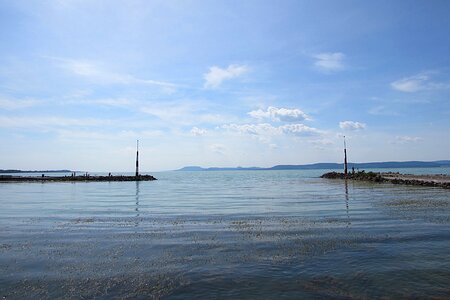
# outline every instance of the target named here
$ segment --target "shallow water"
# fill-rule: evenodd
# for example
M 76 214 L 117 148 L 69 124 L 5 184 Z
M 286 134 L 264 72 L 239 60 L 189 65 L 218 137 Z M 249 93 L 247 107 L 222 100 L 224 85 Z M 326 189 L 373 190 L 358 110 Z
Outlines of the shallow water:
M 359 298 L 450 298 L 450 190 L 432 188 L 321 179 L 316 177 L 325 171 L 307 171 L 166 172 L 152 174 L 160 180 L 154 182 L 16 183 L 0 184 L 0 297 L 12 298 L 166 298 L 175 299 L 198 298 L 333 298 L 338 299 Z

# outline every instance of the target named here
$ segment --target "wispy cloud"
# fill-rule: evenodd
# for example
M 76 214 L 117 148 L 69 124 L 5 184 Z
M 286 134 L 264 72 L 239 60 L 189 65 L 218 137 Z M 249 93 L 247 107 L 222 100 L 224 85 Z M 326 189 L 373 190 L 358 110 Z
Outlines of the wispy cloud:
M 224 155 L 225 155 L 225 153 L 226 149 L 224 145 L 220 144 L 213 144 L 209 146 L 209 149 L 213 152 L 217 154 Z
M 429 80 L 429 76 L 422 74 L 421 74 L 409 77 L 398 80 L 391 83 L 391 87 L 396 90 L 403 92 L 407 92 L 410 93 L 419 91 L 425 89 L 427 81 Z
M 328 148 L 332 145 L 334 144 L 333 141 L 327 138 L 321 138 L 317 139 L 311 140 L 308 142 L 313 145 L 314 148 L 320 150 L 324 150 Z
M 223 81 L 232 79 L 240 76 L 249 71 L 249 68 L 245 65 L 230 65 L 226 68 L 222 68 L 215 66 L 210 67 L 208 72 L 204 74 L 205 83 L 203 87 L 213 89 L 219 87 Z
M 288 124 L 279 127 L 284 133 L 293 134 L 300 136 L 306 136 L 317 135 L 321 133 L 322 132 L 318 129 L 304 125 L 305 124 Z
M 265 123 L 261 123 L 259 124 L 228 124 L 222 125 L 222 128 L 227 130 L 236 132 L 241 134 L 254 135 L 278 135 L 282 133 L 282 131 L 277 127 L 272 126 L 271 124 Z
M 222 124 L 238 118 L 236 117 L 214 113 L 214 106 L 207 102 L 203 101 L 188 100 L 186 99 L 172 101 L 150 100 L 141 100 L 134 98 L 118 97 L 120 98 L 81 99 L 75 98 L 71 98 L 63 103 L 78 105 L 106 106 L 122 108 L 132 111 L 143 113 L 154 117 L 162 121 L 167 125 L 171 125 L 175 124 L 182 125 L 213 124 Z
M 184 120 L 189 116 L 193 114 L 194 108 L 189 105 L 185 104 L 181 105 L 171 104 L 160 104 L 154 103 L 156 104 L 142 106 L 140 109 L 141 112 L 151 115 L 160 119 L 167 122 L 184 123 Z
M 102 106 L 123 107 L 132 107 L 133 104 L 137 104 L 137 101 L 127 98 L 111 98 L 89 99 L 80 99 L 75 98 L 64 101 L 64 104 L 86 105 Z
M 64 140 L 76 141 L 87 140 L 123 140 L 136 139 L 153 138 L 157 137 L 159 138 L 164 136 L 164 132 L 157 130 L 143 130 L 139 131 L 131 130 L 122 130 L 115 132 L 107 132 L 99 130 L 90 130 L 68 129 L 58 129 L 57 132 L 59 139 Z
M 398 113 L 387 107 L 383 105 L 379 105 L 381 106 L 372 107 L 374 108 L 369 109 L 368 113 L 373 115 L 388 116 L 395 116 L 399 115 Z
M 202 136 L 207 134 L 207 130 L 205 129 L 201 129 L 197 127 L 193 127 L 190 131 L 191 135 L 196 136 Z
M 108 125 L 114 123 L 110 120 L 97 119 L 87 118 L 76 118 L 54 117 L 16 117 L 0 116 L 0 127 L 7 127 L 20 128 L 46 128 L 50 127 L 53 128 L 64 127 L 99 126 Z
M 357 122 L 353 121 L 343 121 L 339 123 L 340 128 L 344 130 L 361 130 L 366 128 L 366 124 L 364 123 Z
M 0 109 L 9 110 L 14 110 L 27 108 L 35 106 L 40 104 L 41 102 L 34 99 L 16 99 L 6 98 L 0 97 Z
M 214 113 L 218 109 L 214 104 L 207 101 L 199 100 L 179 99 L 171 101 L 170 100 L 148 99 L 139 99 L 131 97 L 105 98 L 94 99 L 79 97 L 68 97 L 68 99 L 61 102 L 62 104 L 77 105 L 88 105 L 94 108 L 99 107 L 115 107 L 120 108 L 122 113 L 126 111 L 136 113 L 142 113 L 154 117 L 153 121 L 158 120 L 163 127 L 178 125 L 187 126 L 198 126 L 202 124 L 214 124 L 214 125 L 237 121 L 239 118 L 234 115 Z
M 320 70 L 321 71 L 328 73 L 329 72 L 334 72 L 343 70 L 345 67 L 344 62 L 345 56 L 344 54 L 339 52 L 334 52 L 336 53 L 323 53 L 317 54 L 313 56 L 316 60 L 314 64 L 316 68 Z
M 247 113 L 251 116 L 258 119 L 271 119 L 272 121 L 295 122 L 303 121 L 310 119 L 308 115 L 299 109 L 278 108 L 276 107 L 268 107 L 266 111 L 260 109 Z
M 401 91 L 402 92 L 411 93 L 426 90 L 450 89 L 450 83 L 440 83 L 431 81 L 431 76 L 432 72 L 419 73 L 419 74 L 408 77 L 403 78 L 398 80 L 391 83 L 391 87 L 395 90 Z
M 424 140 L 420 137 L 410 136 L 397 136 L 395 137 L 395 141 L 394 143 L 404 144 L 407 143 L 414 143 Z
M 215 106 L 210 103 L 202 101 L 189 100 L 183 100 L 164 103 L 156 101 L 152 103 L 140 103 L 139 111 L 157 118 L 169 124 L 177 124 L 187 126 L 198 126 L 202 124 L 222 124 L 226 122 L 233 122 L 237 118 L 234 116 L 223 114 L 214 113 L 215 111 Z
M 55 58 L 51 58 L 58 62 L 59 66 L 76 75 L 93 81 L 97 83 L 106 84 L 116 84 L 129 85 L 134 84 L 158 86 L 165 89 L 176 89 L 177 85 L 169 82 L 147 79 L 142 79 L 129 74 L 118 73 L 106 68 L 99 63 L 86 60 L 71 59 Z
M 321 133 L 321 131 L 315 128 L 310 127 L 303 124 L 288 124 L 280 126 L 274 126 L 270 124 L 266 123 L 262 123 L 258 124 L 228 124 L 222 125 L 222 128 L 231 131 L 237 132 L 241 134 L 261 136 L 273 136 L 287 134 L 291 134 L 299 136 L 305 136 L 316 135 Z

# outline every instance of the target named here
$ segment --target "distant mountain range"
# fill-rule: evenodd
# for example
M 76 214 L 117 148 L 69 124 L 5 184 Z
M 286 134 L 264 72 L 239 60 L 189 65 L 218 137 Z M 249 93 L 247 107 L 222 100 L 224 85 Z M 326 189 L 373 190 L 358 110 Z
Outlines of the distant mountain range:
M 343 163 L 314 163 L 316 164 L 293 165 L 277 165 L 269 168 L 255 167 L 213 167 L 205 168 L 198 166 L 187 166 L 174 171 L 229 171 L 262 170 L 303 170 L 326 169 L 343 169 Z M 424 161 L 410 161 L 398 162 L 394 161 L 388 162 L 379 162 L 357 163 L 348 162 L 348 166 L 351 171 L 352 166 L 356 169 L 375 168 L 429 168 L 450 167 L 450 160 L 440 160 L 438 161 L 432 161 L 428 162 Z M 28 170 L 6 169 L 0 169 L 0 174 L 5 173 L 69 173 L 74 171 L 63 169 L 65 170 Z
M 187 166 L 175 171 L 229 171 L 252 170 L 303 170 L 326 169 L 343 169 L 343 163 L 314 163 L 316 164 L 296 165 L 277 165 L 269 168 L 253 167 L 224 167 L 226 168 L 215 167 L 205 168 L 197 166 Z M 450 167 L 450 160 L 441 160 L 439 161 L 435 161 L 427 162 L 423 161 L 387 162 L 351 163 L 353 162 L 347 163 L 350 170 L 353 166 L 355 169 L 374 168 L 425 168 Z
M 0 173 L 66 173 L 73 172 L 70 170 L 25 170 L 7 169 L 0 169 Z

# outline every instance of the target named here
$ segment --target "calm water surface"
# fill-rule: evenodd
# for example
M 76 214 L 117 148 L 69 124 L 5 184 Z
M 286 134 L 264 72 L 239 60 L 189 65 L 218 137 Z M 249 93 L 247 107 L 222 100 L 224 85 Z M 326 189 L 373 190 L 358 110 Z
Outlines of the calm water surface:
M 210 298 L 313 298 L 357 299 L 366 298 L 450 298 L 450 190 L 444 189 L 321 179 L 317 177 L 325 171 L 308 171 L 167 172 L 154 174 L 159 180 L 154 182 L 0 183 L 0 296 L 9 299 L 38 298 L 165 298 L 169 299 Z M 412 170 L 407 173 L 448 173 L 448 170 Z

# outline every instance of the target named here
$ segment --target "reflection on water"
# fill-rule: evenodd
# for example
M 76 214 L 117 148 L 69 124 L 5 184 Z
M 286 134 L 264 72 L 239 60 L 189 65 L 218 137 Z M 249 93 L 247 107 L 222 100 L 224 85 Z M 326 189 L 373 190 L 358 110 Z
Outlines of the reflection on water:
M 136 222 L 135 226 L 138 226 L 139 224 L 139 215 L 140 217 L 139 208 L 139 197 L 140 181 L 136 181 L 135 183 L 136 185 L 135 202 Z
M 0 296 L 8 298 L 157 298 L 166 297 L 178 299 L 203 298 L 322 298 L 449 298 L 448 283 L 450 279 L 450 255 L 447 250 L 450 244 L 450 190 L 411 187 L 322 179 L 316 178 L 314 172 L 299 171 L 241 172 L 174 172 L 158 174 L 155 182 L 9 184 L 0 186 Z
M 345 197 L 346 211 L 348 223 L 347 224 L 349 227 L 351 224 L 349 212 L 349 198 L 348 185 L 348 181 L 346 178 L 344 182 L 345 188 Z

